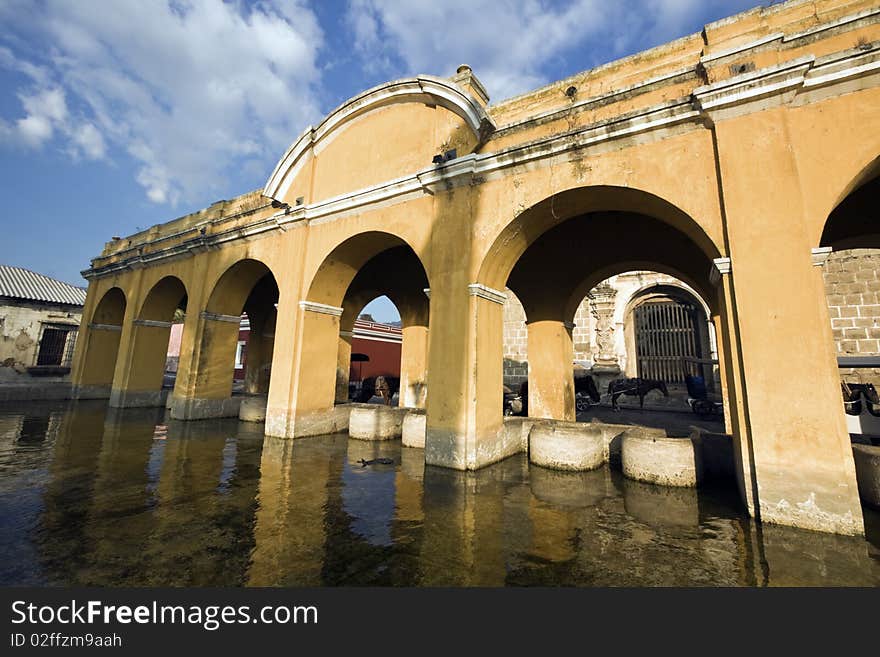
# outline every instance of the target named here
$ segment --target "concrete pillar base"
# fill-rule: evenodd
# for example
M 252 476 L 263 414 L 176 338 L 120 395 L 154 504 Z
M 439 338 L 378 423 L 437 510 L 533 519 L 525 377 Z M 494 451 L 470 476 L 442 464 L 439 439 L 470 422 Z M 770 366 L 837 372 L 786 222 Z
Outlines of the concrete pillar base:
M 557 470 L 579 471 L 592 470 L 600 467 L 606 462 L 606 445 L 601 431 L 594 423 L 554 422 L 538 422 L 532 427 L 529 437 L 529 458 L 532 463 Z
M 402 436 L 404 418 L 411 409 L 392 407 L 376 404 L 355 404 L 351 407 L 349 422 L 349 437 L 360 440 L 375 441 L 396 439 Z
M 852 444 L 858 489 L 862 501 L 866 504 L 875 508 L 880 508 L 880 446 L 876 446 L 861 444 Z
M 85 385 L 75 386 L 72 391 L 71 396 L 72 399 L 82 400 L 93 399 L 109 399 L 111 395 L 111 384 L 106 384 L 104 385 Z
M 299 415 L 290 419 L 291 410 L 283 409 L 279 410 L 266 407 L 265 434 L 277 438 L 299 438 L 322 435 L 328 435 L 348 432 L 349 417 L 353 404 L 339 404 L 322 410 Z
M 164 407 L 166 403 L 170 391 L 166 389 L 151 391 L 131 391 L 112 389 L 109 399 L 109 406 L 115 408 L 137 408 Z
M 624 477 L 638 481 L 668 486 L 697 487 L 702 480 L 702 458 L 698 439 L 662 437 L 641 432 L 628 432 L 622 439 L 622 465 Z
M 449 429 L 426 427 L 425 464 L 459 470 L 477 470 L 491 465 L 519 452 L 523 451 L 521 437 L 518 432 L 506 430 L 504 423 L 496 427 L 488 430 L 472 438 Z
M 183 398 L 173 397 L 170 409 L 171 419 L 184 420 L 192 420 L 228 417 L 238 417 L 242 397 L 231 397 L 220 399 L 213 399 Z
M 529 436 L 532 428 L 539 420 L 527 417 L 504 417 L 504 430 L 506 434 L 506 442 L 510 444 L 519 444 L 519 451 L 524 452 L 528 452 L 529 444 Z
M 402 443 L 404 447 L 425 448 L 426 423 L 426 415 L 424 411 L 420 410 L 410 410 L 405 415 L 402 426 Z
M 267 396 L 261 395 L 255 396 L 243 397 L 239 408 L 239 420 L 258 423 L 265 422 L 267 405 L 268 400 Z

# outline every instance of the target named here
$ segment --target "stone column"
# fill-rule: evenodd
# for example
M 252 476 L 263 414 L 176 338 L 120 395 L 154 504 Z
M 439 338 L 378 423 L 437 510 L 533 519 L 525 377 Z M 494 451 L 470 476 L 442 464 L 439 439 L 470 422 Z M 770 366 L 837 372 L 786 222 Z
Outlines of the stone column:
M 202 311 L 201 313 L 187 312 L 184 331 L 184 348 L 181 353 L 181 363 L 170 406 L 172 418 L 188 420 L 216 417 L 238 417 L 238 403 L 231 397 L 233 363 L 240 327 L 241 316 Z M 187 334 L 193 335 L 191 342 Z
M 109 403 L 112 408 L 163 406 L 162 387 L 166 357 L 172 323 L 168 321 L 141 319 L 135 319 L 130 322 L 128 331 L 123 330 L 123 341 L 128 347 L 117 361 L 113 387 Z
M 293 438 L 334 433 L 347 429 L 347 418 L 336 412 L 335 402 L 336 394 L 336 377 L 339 355 L 340 318 L 343 312 L 342 308 L 305 300 L 301 300 L 298 309 L 298 328 L 294 346 L 292 388 L 289 411 L 289 420 L 285 437 Z M 277 435 L 274 429 L 272 435 Z
M 454 285 L 431 286 L 431 347 L 429 351 L 428 386 L 431 392 L 427 399 L 426 440 L 425 460 L 427 464 L 463 470 L 474 470 L 500 460 L 518 451 L 519 442 L 508 442 L 502 430 L 503 377 L 503 360 L 502 333 L 504 293 L 474 282 L 461 289 Z
M 122 326 L 114 324 L 89 323 L 82 326 L 77 346 L 77 361 L 74 365 L 72 380 L 75 387 L 75 397 L 79 399 L 92 398 L 108 398 L 110 394 L 122 332 Z
M 590 311 L 595 323 L 595 339 L 593 347 L 593 362 L 592 372 L 595 377 L 598 388 L 602 390 L 606 387 L 609 381 L 619 376 L 621 372 L 615 342 L 614 310 L 617 291 L 607 283 L 602 283 L 590 292 Z
M 804 207 L 803 191 L 783 109 L 778 107 L 714 122 L 723 190 L 725 227 L 729 249 L 728 274 L 723 274 L 729 330 L 736 340 L 738 352 L 727 377 L 743 377 L 743 395 L 737 401 L 746 422 L 737 427 L 743 445 L 750 446 L 758 515 L 764 521 L 844 534 L 863 534 L 864 530 L 850 439 L 846 427 L 835 354 L 821 270 L 813 265 L 805 217 L 815 209 Z
M 244 387 L 246 392 L 254 394 L 266 394 L 268 391 L 274 344 L 275 318 L 275 308 L 254 310 L 245 308 L 249 318 L 250 330 L 248 339 Z
M 403 407 L 416 408 L 425 408 L 427 389 L 428 331 L 428 327 L 420 325 L 403 326 L 402 334 L 399 405 Z
M 575 421 L 573 359 L 572 324 L 558 320 L 542 320 L 527 323 L 528 335 L 529 370 L 528 379 L 528 417 Z
M 352 345 L 352 331 L 340 331 L 338 343 L 335 397 L 336 403 L 347 403 L 349 400 L 349 386 L 351 365 Z

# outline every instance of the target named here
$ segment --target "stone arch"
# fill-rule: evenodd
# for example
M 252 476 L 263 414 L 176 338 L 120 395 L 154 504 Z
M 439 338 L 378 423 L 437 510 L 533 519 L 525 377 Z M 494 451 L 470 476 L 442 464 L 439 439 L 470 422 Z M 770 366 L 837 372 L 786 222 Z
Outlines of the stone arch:
M 542 235 L 574 218 L 600 213 L 614 212 L 650 217 L 665 224 L 690 240 L 708 261 L 721 256 L 721 250 L 698 223 L 681 209 L 657 195 L 634 188 L 605 185 L 586 187 L 579 187 L 559 192 L 520 213 L 500 232 L 485 255 L 479 269 L 477 282 L 498 289 L 503 288 L 514 267 L 523 255 Z
M 152 285 L 145 295 L 132 322 L 130 338 L 127 349 L 125 367 L 116 373 L 110 406 L 124 407 L 139 406 L 159 406 L 163 404 L 162 391 L 170 336 L 176 310 L 186 308 L 188 290 L 182 280 L 170 275 L 162 278 Z
M 411 254 L 414 258 L 413 265 L 417 265 L 424 277 L 425 288 L 431 287 L 427 278 L 427 268 L 415 248 L 400 236 L 381 231 L 365 231 L 349 237 L 331 248 L 322 259 L 307 288 L 306 301 L 341 307 L 352 283 L 361 287 L 372 285 L 377 290 L 389 287 L 387 275 L 384 281 L 381 280 L 382 271 L 372 271 L 368 264 L 374 260 L 372 267 L 378 270 L 375 259 L 381 263 L 392 257 L 382 255 L 394 249 L 396 254 Z M 355 282 L 355 277 L 360 274 L 365 279 L 362 284 Z M 366 267 L 366 273 L 361 273 Z M 401 316 L 403 321 L 403 309 Z
M 112 287 L 105 292 L 96 306 L 87 325 L 86 338 L 80 340 L 82 354 L 79 374 L 75 379 L 78 383 L 77 395 L 82 398 L 91 397 L 109 397 L 117 361 L 124 319 L 127 307 L 126 293 L 119 287 Z
M 199 318 L 192 371 L 186 381 L 178 380 L 171 408 L 173 417 L 183 419 L 238 415 L 238 405 L 232 395 L 235 369 L 234 365 L 241 327 L 242 314 L 246 314 L 249 322 L 247 345 L 248 358 L 242 383 L 244 391 L 260 394 L 268 392 L 274 346 L 274 330 L 276 325 L 279 291 L 276 277 L 268 265 L 258 259 L 244 258 L 228 266 L 216 279 Z
M 379 231 L 366 231 L 342 240 L 325 255 L 308 285 L 306 297 L 300 303 L 297 355 L 295 365 L 293 400 L 293 429 L 287 431 L 295 436 L 334 431 L 339 427 L 333 423 L 331 410 L 348 386 L 347 377 L 351 348 L 351 329 L 359 311 L 367 301 L 384 294 L 394 302 L 401 314 L 403 335 L 401 354 L 401 405 L 423 406 L 427 352 L 429 303 L 426 291 L 429 287 L 427 272 L 417 252 L 399 236 Z
M 267 275 L 271 275 L 273 281 L 277 280 L 270 267 L 260 260 L 249 258 L 245 258 L 234 263 L 224 270 L 213 285 L 205 309 L 206 313 L 240 316 L 251 292 L 258 281 Z
M 371 112 L 394 105 L 405 103 L 414 103 L 445 108 L 461 118 L 480 144 L 494 131 L 494 123 L 478 100 L 449 80 L 425 75 L 386 83 L 370 89 L 347 101 L 335 109 L 316 127 L 308 127 L 289 148 L 281 158 L 263 189 L 263 195 L 281 202 L 285 197 L 291 184 L 305 165 L 314 157 L 315 150 L 320 148 L 348 125 Z
M 714 303 L 717 292 L 710 278 L 714 259 L 722 254 L 698 222 L 674 205 L 653 194 L 637 189 L 608 186 L 578 188 L 554 195 L 523 212 L 500 233 L 480 267 L 478 282 L 492 289 L 510 288 L 522 302 L 528 321 L 529 402 L 530 416 L 564 420 L 574 420 L 574 316 L 586 293 L 611 275 L 638 269 L 657 271 L 680 278 Z M 619 375 L 616 359 L 601 355 L 594 362 L 593 373 L 605 377 Z
M 717 304 L 715 289 L 709 286 L 708 280 L 698 281 L 678 268 L 659 262 L 648 260 L 626 260 L 599 269 L 589 275 L 575 287 L 565 306 L 565 315 L 567 321 L 571 321 L 581 301 L 591 289 L 603 281 L 613 276 L 632 271 L 649 271 L 664 274 L 678 279 L 688 287 L 681 287 L 695 296 L 703 307 L 708 317 L 712 315 Z M 648 284 L 644 287 L 650 287 L 654 284 Z
M 822 227 L 820 246 L 831 247 L 835 250 L 854 248 L 880 248 L 880 171 L 880 156 L 861 169 L 837 199 L 833 208 L 827 216 Z

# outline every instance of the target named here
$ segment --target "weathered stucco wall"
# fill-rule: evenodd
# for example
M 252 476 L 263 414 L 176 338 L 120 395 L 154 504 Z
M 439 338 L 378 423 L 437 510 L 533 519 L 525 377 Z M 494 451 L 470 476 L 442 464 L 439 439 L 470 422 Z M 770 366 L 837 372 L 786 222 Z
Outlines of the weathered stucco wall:
M 0 306 L 0 382 L 23 382 L 32 380 L 26 369 L 36 364 L 43 323 L 65 324 L 77 329 L 82 317 L 81 312 L 68 310 L 61 306 L 40 307 L 40 305 L 6 301 L 1 301 Z

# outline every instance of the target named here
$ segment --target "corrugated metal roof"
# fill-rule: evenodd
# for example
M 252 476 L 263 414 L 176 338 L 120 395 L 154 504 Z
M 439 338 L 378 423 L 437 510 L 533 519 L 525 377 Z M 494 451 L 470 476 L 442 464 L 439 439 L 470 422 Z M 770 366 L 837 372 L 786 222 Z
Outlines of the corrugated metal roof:
M 0 296 L 5 297 L 61 304 L 84 305 L 86 297 L 86 289 L 79 287 L 18 267 L 0 265 Z

